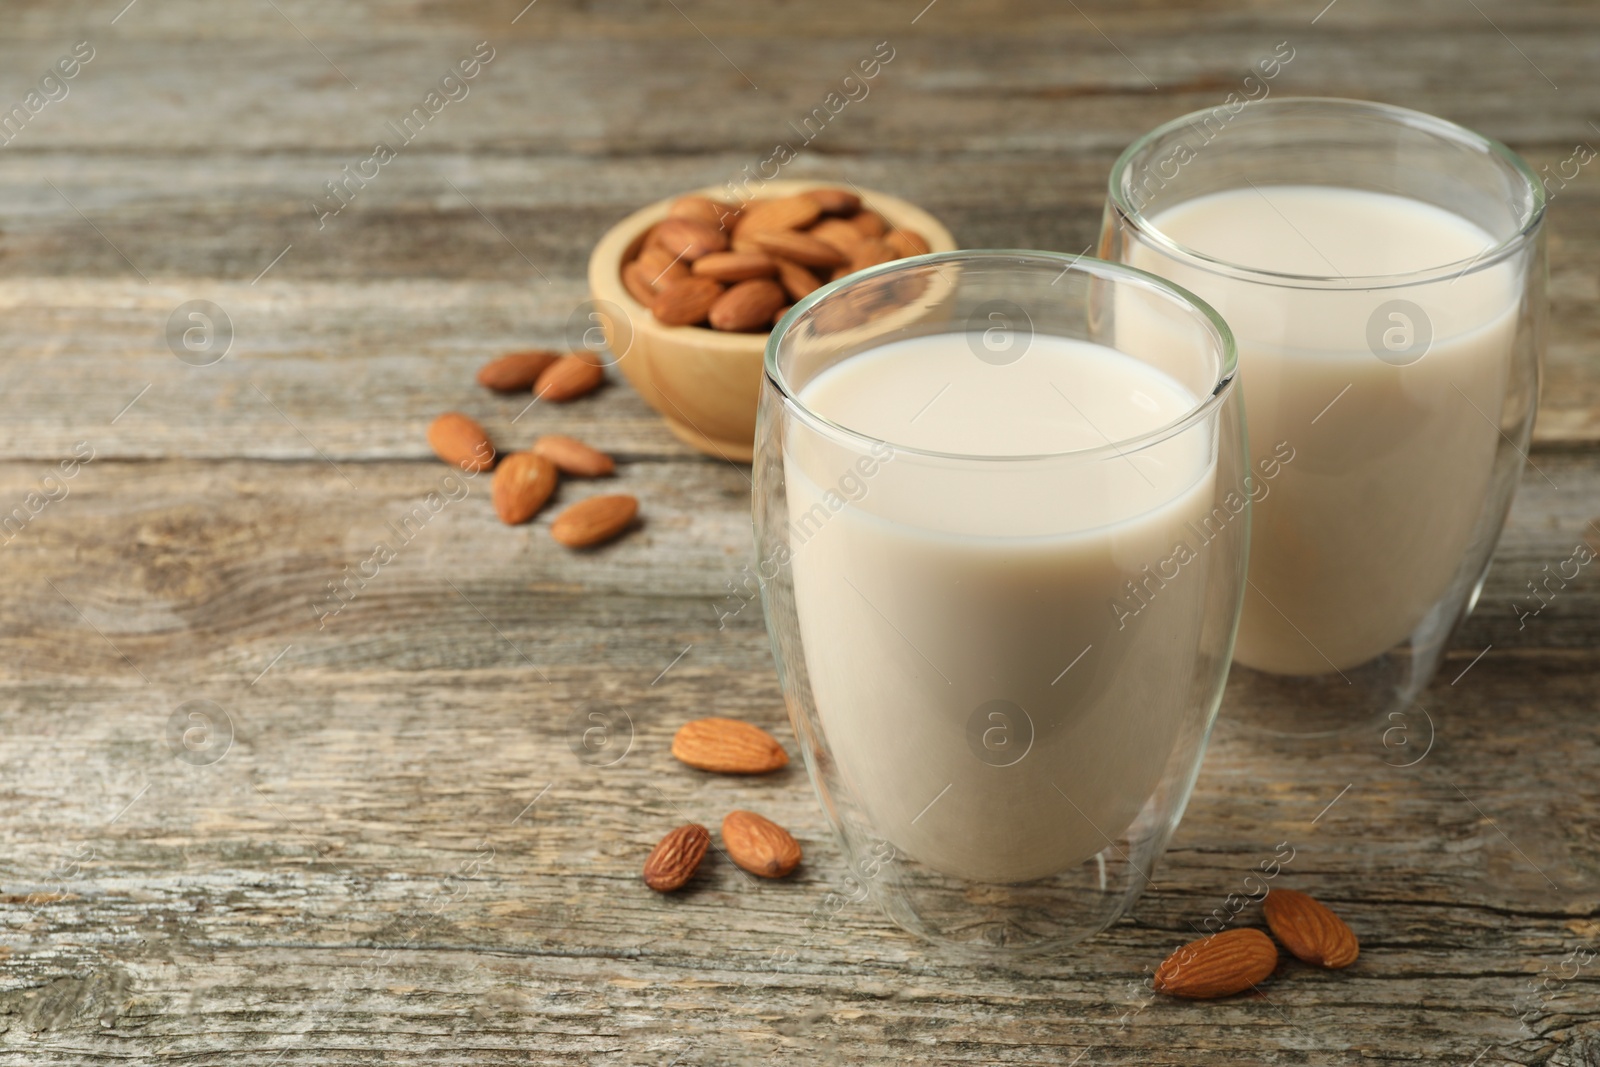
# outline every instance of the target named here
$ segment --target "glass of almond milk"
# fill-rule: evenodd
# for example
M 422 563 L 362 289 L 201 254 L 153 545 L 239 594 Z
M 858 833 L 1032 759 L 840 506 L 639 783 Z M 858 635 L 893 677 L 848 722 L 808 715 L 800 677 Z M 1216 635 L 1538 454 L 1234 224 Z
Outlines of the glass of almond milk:
M 1250 484 L 1232 335 L 1215 312 L 1176 285 L 1124 266 L 1042 252 L 967 251 L 916 257 L 857 272 L 799 302 L 769 341 L 756 444 L 754 511 L 764 608 L 786 699 L 812 781 L 858 883 L 902 926 L 933 939 L 985 950 L 1070 945 L 1116 921 L 1143 890 L 1187 802 L 1225 681 L 1244 584 Z
M 1281 98 L 1199 112 L 1163 125 L 1128 148 L 1113 169 L 1100 254 L 1173 280 L 1214 306 L 1236 334 L 1253 461 L 1277 459 L 1278 475 L 1254 480 L 1249 573 L 1229 701 L 1258 724 L 1283 733 L 1318 734 L 1408 715 L 1435 674 L 1453 629 L 1477 600 L 1526 455 L 1537 403 L 1545 315 L 1542 187 L 1525 163 L 1504 146 L 1444 120 L 1391 106 L 1350 100 Z

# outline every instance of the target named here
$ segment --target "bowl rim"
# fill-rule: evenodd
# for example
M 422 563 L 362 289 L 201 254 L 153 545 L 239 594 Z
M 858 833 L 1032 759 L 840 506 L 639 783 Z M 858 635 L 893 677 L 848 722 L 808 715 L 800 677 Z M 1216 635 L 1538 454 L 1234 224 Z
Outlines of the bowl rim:
M 727 188 L 718 186 L 702 186 L 665 197 L 637 209 L 606 230 L 591 252 L 587 269 L 589 289 L 593 297 L 621 307 L 635 333 L 645 329 L 711 350 L 732 353 L 746 352 L 760 360 L 772 330 L 747 333 L 721 331 L 702 326 L 668 326 L 656 321 L 650 309 L 636 300 L 623 284 L 620 276 L 623 257 L 649 227 L 667 217 L 671 204 L 682 196 L 699 195 L 726 200 Z M 849 188 L 860 196 L 864 205 L 879 213 L 894 226 L 911 228 L 922 235 L 933 252 L 956 251 L 959 247 L 950 231 L 930 213 L 910 201 L 848 181 L 819 179 L 776 179 L 762 183 L 757 194 L 745 202 L 788 196 L 818 188 Z

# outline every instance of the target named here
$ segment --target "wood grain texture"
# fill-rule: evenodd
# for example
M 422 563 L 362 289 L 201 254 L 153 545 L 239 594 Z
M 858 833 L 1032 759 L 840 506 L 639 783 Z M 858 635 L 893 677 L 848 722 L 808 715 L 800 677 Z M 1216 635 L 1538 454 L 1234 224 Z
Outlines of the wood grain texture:
M 1588 571 L 1529 619 L 1525 584 L 1600 531 L 1600 174 L 1590 165 L 1558 190 L 1550 212 L 1552 329 L 1537 443 L 1485 590 L 1407 739 L 1409 768 L 1379 726 L 1309 745 L 1253 730 L 1254 694 L 1236 686 L 1172 849 L 1135 915 L 1074 953 L 985 968 L 954 960 L 896 930 L 855 892 L 798 762 L 763 780 L 730 780 L 685 769 L 667 751 L 678 725 L 713 713 L 767 727 L 796 755 L 758 607 L 737 594 L 751 558 L 748 470 L 690 454 L 621 382 L 564 407 L 488 395 L 471 376 L 494 353 L 564 342 L 593 240 L 638 204 L 753 169 L 879 40 L 897 50 L 870 94 L 832 119 L 784 175 L 850 181 L 900 194 L 942 217 L 963 244 L 1083 250 L 1096 237 L 1106 169 L 1127 141 L 1169 116 L 1219 102 L 1279 40 L 1297 49 L 1275 91 L 1381 98 L 1467 122 L 1555 169 L 1594 129 L 1600 12 L 1573 2 L 1097 3 L 733 3 L 362 3 L 30 0 L 8 6 L 0 49 L 0 105 L 10 107 L 75 40 L 92 40 L 97 56 L 0 154 L 0 518 L 23 504 L 78 441 L 94 452 L 62 496 L 0 536 L 0 1065 L 457 1063 L 822 1064 L 1600 1064 L 1600 964 L 1575 961 L 1600 949 L 1600 592 Z M 1296 849 L 1285 878 L 1338 909 L 1362 938 L 1361 960 L 1337 975 L 1287 962 L 1260 996 L 1199 1005 L 1154 998 L 1141 983 L 1280 841 Z M 597 443 L 619 457 L 614 480 L 564 483 L 558 502 L 614 490 L 639 496 L 643 526 L 611 546 L 578 557 L 549 539 L 550 510 L 525 529 L 498 524 L 482 478 L 419 523 L 414 516 L 447 473 L 426 448 L 427 421 L 449 407 L 477 416 L 503 449 L 554 431 Z M 642 887 L 639 864 L 668 827 L 755 809 L 795 832 L 807 859 L 785 882 L 749 879 L 713 851 L 691 887 L 667 899 Z M 498 49 L 489 67 L 337 215 L 319 221 L 309 203 L 480 40 Z M 197 298 L 221 305 L 235 328 L 229 355 L 209 367 L 180 363 L 166 340 L 172 310 Z M 391 562 L 332 614 L 327 590 L 409 518 L 416 526 Z M 592 707 L 620 708 L 617 763 L 592 767 L 572 747 Z M 215 762 L 178 760 L 172 738 L 208 712 Z

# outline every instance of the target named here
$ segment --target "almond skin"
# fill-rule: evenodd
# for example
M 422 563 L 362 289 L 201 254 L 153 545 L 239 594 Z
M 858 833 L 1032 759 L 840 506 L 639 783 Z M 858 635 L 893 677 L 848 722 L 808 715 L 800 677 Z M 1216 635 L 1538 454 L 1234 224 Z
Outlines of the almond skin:
M 713 225 L 687 218 L 668 218 L 656 224 L 651 233 L 650 241 L 676 259 L 691 263 L 707 254 L 725 250 L 729 247 L 727 235 Z
M 643 272 L 644 279 L 648 281 L 653 291 L 659 292 L 659 290 L 690 275 L 690 268 L 688 264 L 675 258 L 660 247 L 647 244 L 640 252 L 635 262 L 639 265 Z
M 1248 989 L 1269 977 L 1278 965 L 1278 950 L 1267 935 L 1257 929 L 1234 929 L 1187 944 L 1170 955 L 1155 972 L 1152 987 L 1157 991 L 1171 996 L 1195 999 L 1210 999 L 1232 995 Z
M 652 306 L 658 294 L 651 280 L 648 270 L 636 259 L 622 268 L 621 277 L 624 287 L 635 300 L 646 307 Z
M 1304 962 L 1330 969 L 1338 969 L 1351 965 L 1359 956 L 1359 941 L 1347 924 L 1328 908 L 1308 895 L 1291 889 L 1273 888 L 1263 903 L 1265 918 L 1273 933 L 1290 953 Z
M 669 206 L 668 216 L 674 218 L 686 218 L 722 230 L 724 217 L 732 212 L 732 207 L 724 202 L 700 195 L 686 195 L 680 197 Z
M 802 859 L 802 851 L 797 841 L 782 827 L 753 812 L 736 810 L 726 816 L 721 827 L 724 847 L 736 864 L 745 870 L 762 877 L 779 878 L 791 873 Z
M 559 403 L 567 402 L 587 394 L 603 383 L 605 376 L 603 369 L 589 359 L 574 355 L 566 355 L 553 362 L 539 377 L 533 390 L 538 399 Z
M 778 267 L 771 257 L 761 252 L 722 252 L 709 254 L 696 261 L 692 269 L 692 274 L 711 278 L 719 282 L 732 283 L 757 278 L 770 277 L 777 273 Z
M 685 723 L 676 733 L 671 747 L 672 755 L 682 762 L 701 770 L 729 774 L 765 774 L 782 768 L 788 764 L 787 754 L 780 743 L 767 732 L 756 726 L 739 720 L 717 717 L 710 717 Z
M 568 436 L 560 435 L 548 435 L 538 438 L 531 450 L 534 454 L 546 458 L 562 473 L 583 477 L 601 477 L 613 474 L 615 467 L 614 460 L 609 455 Z
M 779 281 L 791 299 L 797 301 L 803 298 L 820 287 L 822 283 L 809 269 L 785 259 L 778 259 L 776 262 Z
M 477 422 L 460 412 L 448 412 L 436 418 L 430 426 L 427 434 L 428 442 L 436 454 L 447 463 L 465 471 L 480 472 L 494 466 L 495 452 L 486 433 Z
M 502 460 L 494 474 L 491 489 L 492 504 L 499 518 L 509 526 L 527 522 L 544 506 L 556 488 L 558 478 L 556 466 L 547 458 L 528 452 L 510 454 Z
M 803 195 L 817 203 L 824 215 L 854 215 L 861 208 L 861 201 L 859 196 L 846 190 L 838 188 L 822 188 L 809 191 Z
M 529 350 L 505 354 L 480 367 L 476 379 L 479 384 L 496 391 L 507 392 L 528 390 L 532 387 L 540 374 L 559 357 L 559 353 L 547 350 Z
M 710 842 L 710 834 L 705 826 L 690 823 L 672 830 L 656 845 L 644 863 L 643 880 L 651 889 L 664 893 L 678 889 L 692 878 L 703 859 Z
M 638 511 L 638 502 L 633 496 L 621 494 L 592 497 L 574 504 L 558 515 L 551 527 L 552 536 L 560 543 L 570 548 L 585 548 L 606 542 L 621 534 L 633 521 Z
M 751 240 L 770 255 L 778 256 L 808 267 L 832 267 L 846 262 L 846 256 L 833 246 L 808 234 L 792 231 L 760 231 L 751 235 Z
M 672 326 L 693 326 L 705 321 L 712 307 L 724 291 L 724 285 L 712 279 L 703 277 L 690 277 L 662 289 L 652 306 L 652 313 L 662 324 Z
M 893 229 L 884 238 L 885 242 L 898 258 L 924 254 L 930 252 L 930 247 L 924 238 L 913 230 Z
M 850 223 L 863 235 L 869 237 L 882 237 L 887 229 L 887 225 L 882 216 L 873 211 L 864 210 L 849 219 Z
M 764 231 L 797 230 L 810 225 L 821 216 L 821 206 L 814 200 L 802 194 L 793 196 L 751 202 L 746 205 L 734 232 L 740 236 L 749 236 Z
M 844 254 L 848 256 L 855 246 L 860 243 L 864 236 L 849 220 L 838 218 L 825 218 L 808 230 L 808 234 L 831 245 Z
M 738 283 L 723 293 L 711 307 L 708 317 L 713 328 L 726 331 L 745 332 L 769 329 L 774 311 L 788 301 L 783 288 L 770 279 L 760 278 Z
M 882 239 L 869 237 L 863 240 L 854 250 L 849 262 L 849 271 L 853 272 L 893 260 L 899 257 L 892 247 Z

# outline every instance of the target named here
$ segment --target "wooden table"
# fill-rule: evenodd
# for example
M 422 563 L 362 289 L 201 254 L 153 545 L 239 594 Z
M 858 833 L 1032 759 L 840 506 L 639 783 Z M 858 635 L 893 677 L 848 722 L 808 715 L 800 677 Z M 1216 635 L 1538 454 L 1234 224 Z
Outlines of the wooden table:
M 1295 49 L 1273 92 L 1374 97 L 1460 119 L 1556 172 L 1596 132 L 1600 10 L 1584 2 L 1318 0 L 1268 5 L 953 0 L 787 5 L 497 0 L 471 7 L 292 0 L 36 0 L 8 5 L 0 54 L 0 104 L 27 112 L 1 153 L 0 515 L 24 506 L 1 551 L 0 771 L 4 780 L 0 1064 L 736 1063 L 1186 1064 L 1600 1064 L 1600 797 L 1596 715 L 1600 597 L 1588 571 L 1523 627 L 1512 608 L 1532 576 L 1571 555 L 1600 509 L 1600 178 L 1591 165 L 1552 189 L 1550 348 L 1536 448 L 1482 600 L 1427 701 L 1437 730 L 1427 759 L 1402 770 L 1376 734 L 1331 744 L 1269 743 L 1223 719 L 1174 847 L 1136 914 L 1076 953 L 987 969 L 949 961 L 856 899 L 801 769 L 752 782 L 690 773 L 666 753 L 685 719 L 717 712 L 762 723 L 793 747 L 758 610 L 718 619 L 730 583 L 750 559 L 748 470 L 688 453 L 620 381 L 593 399 L 530 413 L 471 384 L 478 363 L 511 347 L 562 343 L 591 242 L 635 205 L 756 166 L 883 40 L 895 53 L 869 92 L 836 115 L 784 174 L 847 179 L 907 196 L 944 218 L 964 244 L 1083 250 L 1095 237 L 1108 165 L 1128 140 L 1167 117 L 1222 101 L 1280 41 Z M 474 411 L 504 446 L 557 430 L 605 444 L 621 457 L 618 486 L 643 500 L 643 529 L 584 557 L 493 518 L 484 482 L 443 505 L 341 612 L 322 617 L 327 590 L 442 481 L 423 431 L 446 408 Z M 1335 905 L 1363 936 L 1361 962 L 1338 975 L 1289 964 L 1262 996 L 1201 1005 L 1153 998 L 1140 983 L 1281 840 L 1295 844 L 1294 883 Z M 687 894 L 663 899 L 639 884 L 641 859 L 666 826 L 754 806 L 796 830 L 808 861 L 790 881 L 756 884 L 720 862 Z M 494 58 L 334 215 L 327 190 L 483 40 Z M 627 758 L 595 767 L 574 756 L 574 715 L 596 702 L 626 707 L 633 723 Z M 174 358 L 168 318 L 188 301 L 212 301 L 234 330 L 225 359 Z M 34 114 L 25 96 L 82 39 L 94 53 Z M 212 748 L 179 744 L 209 713 Z M 45 481 L 82 441 L 73 479 Z

